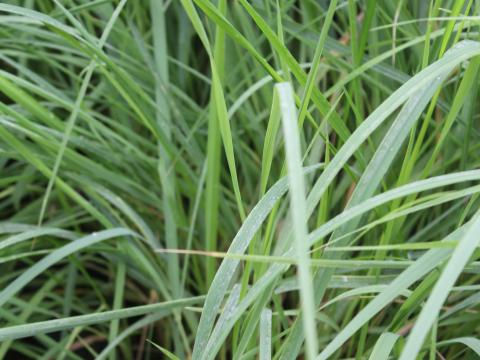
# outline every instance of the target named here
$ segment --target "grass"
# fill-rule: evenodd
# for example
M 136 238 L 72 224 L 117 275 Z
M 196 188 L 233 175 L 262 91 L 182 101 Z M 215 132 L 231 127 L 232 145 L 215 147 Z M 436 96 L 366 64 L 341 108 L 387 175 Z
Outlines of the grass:
M 480 1 L 474 0 L 385 1 L 243 0 L 94 0 L 7 0 L 0 3 L 0 266 L 0 358 L 54 359 L 369 359 L 477 359 L 480 355 L 479 237 L 480 225 L 479 71 L 480 67 Z

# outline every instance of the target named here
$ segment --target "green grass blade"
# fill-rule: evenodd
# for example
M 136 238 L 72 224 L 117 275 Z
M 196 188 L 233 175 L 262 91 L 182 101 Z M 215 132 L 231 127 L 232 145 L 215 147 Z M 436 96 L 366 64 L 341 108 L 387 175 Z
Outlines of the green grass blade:
M 281 112 L 286 152 L 286 161 L 288 169 L 288 175 L 290 192 L 290 202 L 297 262 L 298 278 L 302 308 L 303 312 L 310 315 L 304 317 L 303 325 L 306 336 L 306 350 L 307 358 L 314 359 L 318 351 L 318 346 L 315 319 L 315 308 L 310 269 L 309 247 L 307 241 L 307 224 L 305 190 L 304 180 L 302 170 L 302 159 L 297 121 L 297 116 L 293 94 L 293 90 L 290 83 L 280 83 L 275 86 L 278 93 Z
M 2 342 L 9 339 L 16 339 L 33 336 L 38 334 L 54 332 L 67 329 L 71 329 L 77 326 L 84 326 L 102 323 L 118 319 L 123 319 L 156 312 L 170 312 L 174 309 L 201 303 L 204 297 L 198 297 L 181 299 L 160 303 L 120 309 L 71 317 L 67 318 L 50 320 L 41 322 L 19 325 L 0 329 L 0 338 Z
M 392 350 L 395 344 L 399 337 L 399 335 L 392 333 L 387 332 L 382 334 L 376 342 L 371 354 L 368 360 L 388 360 Z
M 470 337 L 464 337 L 460 338 L 452 339 L 444 341 L 438 343 L 438 346 L 443 346 L 458 343 L 464 344 L 465 345 L 475 352 L 479 357 L 480 355 L 480 340 L 476 338 Z
M 413 358 L 417 356 L 427 335 L 441 308 L 452 288 L 455 282 L 460 275 L 479 243 L 478 234 L 480 230 L 480 216 L 477 214 L 470 224 L 468 229 L 457 245 L 452 254 L 450 259 L 442 272 L 420 314 L 417 321 L 410 334 L 400 357 L 400 360 L 404 360 Z
M 0 292 L 0 305 L 4 304 L 33 279 L 49 267 L 68 256 L 82 249 L 97 243 L 113 238 L 125 236 L 137 236 L 135 233 L 127 229 L 118 228 L 116 229 L 105 230 L 101 232 L 92 234 L 76 240 L 56 250 L 29 268 Z
M 272 334 L 272 311 L 269 309 L 264 309 L 261 314 L 260 323 L 260 339 L 259 360 L 271 360 Z
M 215 321 L 216 314 L 227 291 L 229 283 L 233 277 L 239 264 L 239 260 L 226 260 L 221 264 L 211 285 L 208 292 L 198 327 L 197 334 L 195 342 L 198 347 L 198 355 L 203 354 Z M 247 216 L 228 249 L 228 253 L 242 253 L 247 249 L 250 242 L 278 200 L 285 194 L 288 189 L 288 178 L 283 178 L 272 186 Z M 319 166 L 314 166 L 304 170 L 307 173 L 316 170 Z

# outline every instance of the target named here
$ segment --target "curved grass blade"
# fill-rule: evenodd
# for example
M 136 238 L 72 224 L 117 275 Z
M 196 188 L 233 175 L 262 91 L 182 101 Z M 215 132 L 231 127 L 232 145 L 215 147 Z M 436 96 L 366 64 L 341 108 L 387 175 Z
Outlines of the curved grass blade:
M 435 249 L 430 250 L 418 259 L 413 264 L 394 279 L 383 292 L 378 295 L 365 306 L 335 337 L 324 349 L 317 358 L 317 360 L 326 360 L 331 356 L 357 331 L 367 322 L 398 296 L 403 291 L 422 278 L 448 258 L 453 251 L 450 249 Z M 468 226 L 464 225 L 456 230 L 443 240 L 448 241 L 460 238 L 466 233 Z
M 85 96 L 96 66 L 96 61 L 92 60 L 88 66 L 78 94 L 75 103 L 73 110 L 67 122 L 60 147 L 53 167 L 51 176 L 48 183 L 42 203 L 38 220 L 38 225 L 42 224 L 49 198 L 63 158 L 64 154 L 77 120 L 83 100 Z M 122 0 L 116 8 L 99 41 L 99 47 L 102 48 L 105 44 L 112 29 L 113 25 L 117 19 L 126 3 L 126 0 Z M 60 5 L 62 9 L 69 15 L 68 11 Z
M 387 332 L 382 334 L 376 342 L 371 354 L 368 360 L 388 360 L 391 352 L 395 344 L 399 337 L 399 335 L 391 332 Z
M 87 326 L 107 322 L 118 319 L 123 319 L 153 313 L 162 313 L 164 316 L 175 309 L 182 308 L 186 306 L 191 306 L 202 302 L 204 296 L 174 300 L 155 304 L 144 305 L 108 311 L 46 321 L 6 327 L 0 329 L 0 341 L 16 339 L 69 329 L 79 326 Z
M 215 318 L 232 279 L 239 264 L 239 260 L 234 260 L 226 259 L 220 266 L 210 287 L 207 295 L 197 331 L 195 342 L 198 353 L 194 352 L 194 356 L 204 354 L 207 343 L 214 324 Z M 228 253 L 242 253 L 247 249 L 250 242 L 278 200 L 285 194 L 288 189 L 288 179 L 284 177 L 272 186 L 252 210 L 247 217 L 233 240 L 228 250 Z M 319 168 L 318 165 L 304 169 L 304 173 L 307 174 L 312 172 Z
M 480 355 L 480 340 L 476 338 L 470 337 L 460 337 L 462 338 L 457 338 L 449 340 L 444 341 L 437 343 L 437 346 L 443 346 L 452 344 L 456 343 L 460 343 L 465 345 L 475 352 L 479 357 Z
M 139 236 L 130 230 L 122 228 L 118 228 L 116 229 L 111 229 L 92 234 L 76 240 L 56 250 L 29 268 L 0 292 L 0 306 L 2 306 L 13 296 L 33 279 L 45 270 L 62 259 L 87 247 L 108 239 L 125 236 Z
M 479 232 L 480 234 L 480 212 L 478 212 L 468 228 L 468 230 L 459 242 L 447 264 L 443 270 L 420 314 L 408 338 L 399 360 L 405 360 L 415 358 L 419 352 L 428 333 L 435 320 L 438 316 L 441 308 L 452 288 L 455 282 L 462 272 L 470 259 L 471 256 L 477 247 L 480 241 Z

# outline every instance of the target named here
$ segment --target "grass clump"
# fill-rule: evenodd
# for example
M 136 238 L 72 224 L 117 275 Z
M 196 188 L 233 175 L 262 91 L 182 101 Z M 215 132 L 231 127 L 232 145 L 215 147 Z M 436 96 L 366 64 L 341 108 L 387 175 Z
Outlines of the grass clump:
M 479 204 L 480 180 L 478 135 L 480 46 L 479 31 L 480 2 L 473 0 L 390 1 L 382 0 L 297 1 L 125 0 L 11 0 L 0 3 L 0 164 L 1 168 L 0 277 L 0 358 L 65 359 L 150 359 L 155 357 L 206 359 L 473 359 L 480 356 L 479 321 Z

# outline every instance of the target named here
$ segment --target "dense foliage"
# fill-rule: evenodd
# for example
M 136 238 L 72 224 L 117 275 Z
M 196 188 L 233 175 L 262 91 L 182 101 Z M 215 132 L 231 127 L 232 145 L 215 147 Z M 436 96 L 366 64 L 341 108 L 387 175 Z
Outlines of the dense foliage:
M 0 358 L 63 359 L 152 359 L 156 358 L 231 359 L 471 359 L 480 357 L 480 267 L 478 246 L 480 241 L 479 43 L 480 0 L 235 0 L 4 0 L 0 5 L 0 267 Z

